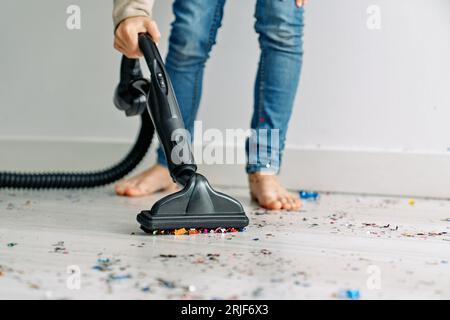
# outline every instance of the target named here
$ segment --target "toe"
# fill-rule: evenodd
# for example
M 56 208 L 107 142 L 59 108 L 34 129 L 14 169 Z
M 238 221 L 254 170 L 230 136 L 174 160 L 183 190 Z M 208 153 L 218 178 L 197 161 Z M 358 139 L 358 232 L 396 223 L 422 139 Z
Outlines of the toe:
M 278 210 L 282 209 L 283 205 L 280 201 L 276 200 L 274 201 L 272 201 L 264 203 L 265 202 L 259 204 L 265 209 L 274 210 Z
M 133 182 L 135 183 L 130 183 L 127 187 L 125 191 L 126 196 L 133 197 L 138 197 L 143 196 L 150 195 L 163 189 L 163 188 L 160 187 L 158 183 L 156 183 L 154 179 L 146 176 L 145 176 L 137 180 Z
M 131 197 L 137 197 L 146 195 L 151 194 L 150 190 L 148 190 L 148 185 L 141 180 L 138 180 L 133 183 L 128 184 L 128 185 L 125 191 L 125 195 Z
M 149 193 L 144 189 L 138 186 L 129 186 L 125 191 L 125 195 L 131 197 L 136 197 L 143 196 Z
M 298 210 L 300 209 L 302 204 L 300 199 L 298 198 L 294 198 L 294 202 L 293 206 L 294 210 Z
M 301 203 L 299 199 L 294 196 L 288 196 L 288 198 L 289 208 L 285 208 L 290 211 L 295 211 L 299 209 L 301 205 Z
M 129 182 L 125 181 L 121 181 L 115 185 L 115 190 L 116 194 L 121 195 L 125 195 L 126 193 L 127 187 L 128 189 Z
M 290 201 L 291 199 L 291 203 L 292 209 L 290 210 L 294 211 L 298 210 L 300 207 L 300 200 L 296 197 L 295 196 L 291 196 Z
M 287 197 L 283 197 L 282 200 L 283 205 L 283 209 L 290 210 L 291 210 L 292 206 L 290 199 Z
M 117 195 L 124 195 L 124 190 L 123 186 L 122 186 L 118 184 L 116 185 L 115 185 L 114 189 Z
M 270 193 L 266 192 L 264 192 L 258 195 L 257 197 L 257 201 L 261 207 L 262 207 L 269 210 L 279 210 L 283 208 L 283 204 L 277 196 L 277 195 L 271 192 Z

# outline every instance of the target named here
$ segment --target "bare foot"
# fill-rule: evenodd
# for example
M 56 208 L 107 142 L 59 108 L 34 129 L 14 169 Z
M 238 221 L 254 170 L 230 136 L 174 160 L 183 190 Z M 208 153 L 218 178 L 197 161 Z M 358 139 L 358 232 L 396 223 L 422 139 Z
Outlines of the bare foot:
M 156 192 L 162 191 L 165 192 L 174 192 L 178 190 L 177 185 L 173 181 L 167 168 L 157 164 L 138 175 L 120 182 L 115 185 L 115 190 L 118 195 L 125 196 L 134 197 L 150 195 Z
M 258 203 L 258 204 L 264 208 L 272 210 L 278 210 L 285 209 L 291 211 L 299 210 L 301 206 L 301 202 L 299 197 L 287 191 L 280 183 L 277 176 L 268 174 L 258 173 L 249 174 L 249 182 L 251 195 Z

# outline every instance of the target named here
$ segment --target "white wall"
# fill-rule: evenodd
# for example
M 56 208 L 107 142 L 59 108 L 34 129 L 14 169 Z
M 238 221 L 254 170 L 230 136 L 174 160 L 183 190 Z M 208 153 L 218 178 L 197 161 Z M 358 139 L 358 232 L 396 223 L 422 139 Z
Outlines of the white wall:
M 299 94 L 291 123 L 288 142 L 296 146 L 321 146 L 327 148 L 357 148 L 435 150 L 444 151 L 449 146 L 450 128 L 448 124 L 450 113 L 450 1 L 388 0 L 371 1 L 361 0 L 344 1 L 311 0 L 306 17 L 304 67 Z M 230 1 L 226 14 L 223 29 L 219 36 L 219 42 L 208 70 L 202 116 L 209 125 L 218 127 L 247 125 L 252 103 L 251 91 L 257 56 L 257 47 L 252 28 L 253 1 Z M 366 8 L 375 2 L 382 9 L 382 30 L 372 31 L 366 28 Z M 227 72 L 233 66 L 239 66 L 239 82 L 232 79 L 238 75 Z M 205 109 L 213 109 L 221 115 L 215 118 L 207 114 Z
M 292 148 L 310 148 L 356 150 L 401 150 L 437 153 L 446 151 L 450 144 L 450 127 L 447 123 L 450 116 L 450 0 L 311 0 L 306 15 L 304 70 L 288 137 L 288 145 Z M 61 139 L 133 140 L 137 125 L 137 119 L 127 119 L 113 107 L 111 100 L 112 92 L 116 83 L 120 56 L 112 50 L 111 1 L 67 0 L 46 0 L 40 1 L 16 0 L 3 2 L 0 14 L 1 57 L 0 62 L 0 136 L 4 139 L 8 137 L 57 137 Z M 205 127 L 230 128 L 247 127 L 251 116 L 253 83 L 258 57 L 257 39 L 253 29 L 254 1 L 228 0 L 223 25 L 207 69 L 200 116 Z M 154 11 L 164 37 L 168 36 L 171 13 L 171 1 L 158 0 Z M 82 31 L 68 31 L 65 26 L 66 9 L 71 4 L 79 4 L 82 10 Z M 373 4 L 380 5 L 382 17 L 382 30 L 368 30 L 366 8 Z M 160 46 L 164 52 L 168 43 L 164 40 Z

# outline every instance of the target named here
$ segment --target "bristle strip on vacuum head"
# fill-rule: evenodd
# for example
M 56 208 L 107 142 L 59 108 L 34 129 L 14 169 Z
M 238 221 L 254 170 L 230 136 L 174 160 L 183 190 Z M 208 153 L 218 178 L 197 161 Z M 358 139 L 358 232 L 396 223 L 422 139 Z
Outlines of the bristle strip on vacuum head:
M 221 234 L 230 233 L 244 232 L 248 229 L 245 227 L 240 229 L 232 228 L 217 228 L 213 229 L 203 228 L 189 228 L 191 229 L 183 228 L 176 229 L 156 230 L 151 230 L 141 226 L 141 229 L 147 233 L 154 235 L 185 235 L 208 234 L 217 234 L 217 233 Z

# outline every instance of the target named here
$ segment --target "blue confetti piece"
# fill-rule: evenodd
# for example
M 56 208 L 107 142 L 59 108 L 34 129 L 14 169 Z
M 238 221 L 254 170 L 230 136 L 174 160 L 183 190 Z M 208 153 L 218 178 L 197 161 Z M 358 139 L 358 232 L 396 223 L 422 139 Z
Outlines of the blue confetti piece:
M 101 264 L 106 264 L 110 262 L 110 259 L 108 258 L 100 258 L 96 261 Z
M 131 275 L 127 274 L 125 275 L 111 275 L 109 278 L 112 280 L 121 280 L 130 279 L 132 278 Z
M 345 293 L 346 298 L 353 300 L 357 300 L 360 299 L 360 291 L 357 289 L 348 289 L 350 290 L 346 290 Z
M 318 196 L 319 198 L 319 194 L 318 192 L 310 191 L 306 191 L 302 190 L 298 192 L 301 199 L 308 200 L 312 199 L 313 200 L 317 200 Z

